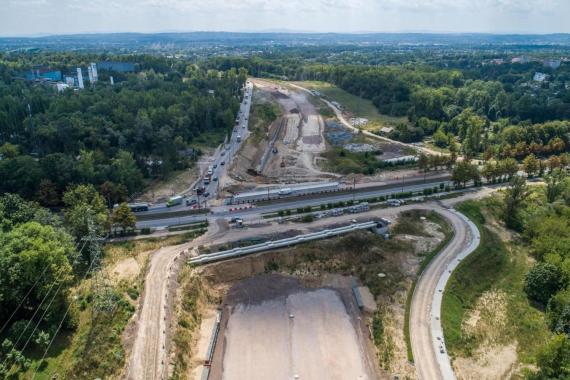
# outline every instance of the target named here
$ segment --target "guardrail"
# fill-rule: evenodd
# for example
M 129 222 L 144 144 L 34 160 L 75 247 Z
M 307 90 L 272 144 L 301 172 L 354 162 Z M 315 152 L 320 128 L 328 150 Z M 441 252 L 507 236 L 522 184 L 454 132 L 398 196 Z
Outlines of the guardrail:
M 306 242 L 335 236 L 359 230 L 369 229 L 376 226 L 377 222 L 372 221 L 363 223 L 356 223 L 333 229 L 329 229 L 308 234 L 300 235 L 293 237 L 274 241 L 270 241 L 247 247 L 240 247 L 229 250 L 209 254 L 205 254 L 194 257 L 189 260 L 190 264 L 200 265 L 209 263 L 243 256 L 265 251 L 289 246 Z

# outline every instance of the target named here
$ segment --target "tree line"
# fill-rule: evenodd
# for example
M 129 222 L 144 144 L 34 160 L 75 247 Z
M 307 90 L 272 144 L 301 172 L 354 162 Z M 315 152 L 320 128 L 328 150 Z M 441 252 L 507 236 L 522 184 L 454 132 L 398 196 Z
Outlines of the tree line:
M 35 199 L 48 206 L 61 205 L 63 193 L 70 184 L 88 183 L 97 186 L 110 203 L 124 200 L 142 190 L 147 179 L 167 177 L 171 172 L 189 167 L 200 154 L 199 146 L 219 143 L 232 127 L 239 107 L 240 90 L 245 82 L 246 74 L 244 70 L 221 71 L 208 69 L 183 61 L 172 67 L 161 65 L 161 60 L 147 58 L 138 64 L 142 71 L 125 75 L 125 79 L 114 86 L 101 82 L 82 91 L 69 90 L 59 95 L 49 87 L 16 79 L 23 63 L 18 58 L 7 55 L 0 59 L 0 163 L 0 193 L 17 193 L 28 199 Z M 57 66 L 59 55 L 40 54 L 34 58 L 34 62 L 45 61 Z

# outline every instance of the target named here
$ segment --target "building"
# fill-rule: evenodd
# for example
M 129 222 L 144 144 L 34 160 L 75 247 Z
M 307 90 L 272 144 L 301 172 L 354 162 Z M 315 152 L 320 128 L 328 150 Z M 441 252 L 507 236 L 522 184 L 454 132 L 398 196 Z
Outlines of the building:
M 548 59 L 543 61 L 543 63 L 545 67 L 548 67 L 552 69 L 558 69 L 561 65 L 561 60 L 559 59 Z
M 130 72 L 134 72 L 135 70 L 135 64 L 130 62 L 102 61 L 104 62 L 99 62 L 97 63 L 97 67 L 101 70 L 105 70 L 125 73 Z
M 76 85 L 76 78 L 71 76 L 65 76 L 65 83 L 70 87 L 75 87 Z
M 64 83 L 56 83 L 56 88 L 58 92 L 62 92 L 69 88 L 70 86 L 68 84 Z
M 93 83 L 98 81 L 98 74 L 97 67 L 96 63 L 91 63 L 89 67 L 90 67 L 91 71 L 92 78 L 91 82 Z
M 534 77 L 533 75 L 533 80 L 537 82 L 544 82 L 548 77 L 548 75 L 544 73 L 539 72 L 535 72 Z
M 87 71 L 88 69 L 88 78 L 91 83 L 95 82 L 94 81 L 93 78 L 93 74 L 91 66 L 88 66 Z
M 26 79 L 31 81 L 36 80 L 62 81 L 62 75 L 61 71 L 57 70 L 51 70 L 47 68 L 35 67 L 25 74 Z
M 526 64 L 531 62 L 531 58 L 527 56 L 518 56 L 520 57 L 516 57 L 512 58 L 511 63 L 515 63 Z
M 81 68 L 77 68 L 77 75 L 78 87 L 81 89 L 85 88 L 84 87 L 83 77 Z

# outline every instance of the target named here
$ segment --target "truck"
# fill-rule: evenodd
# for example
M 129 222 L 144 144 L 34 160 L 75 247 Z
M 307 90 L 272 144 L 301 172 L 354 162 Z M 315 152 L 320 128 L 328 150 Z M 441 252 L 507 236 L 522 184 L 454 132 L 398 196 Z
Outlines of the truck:
M 184 199 L 184 197 L 180 195 L 170 197 L 166 204 L 167 207 L 171 207 L 182 204 Z
M 130 208 L 132 212 L 139 212 L 148 211 L 149 209 L 149 204 L 144 202 L 140 202 L 142 203 L 128 203 L 128 207 Z M 118 204 L 113 207 L 115 208 L 119 206 Z

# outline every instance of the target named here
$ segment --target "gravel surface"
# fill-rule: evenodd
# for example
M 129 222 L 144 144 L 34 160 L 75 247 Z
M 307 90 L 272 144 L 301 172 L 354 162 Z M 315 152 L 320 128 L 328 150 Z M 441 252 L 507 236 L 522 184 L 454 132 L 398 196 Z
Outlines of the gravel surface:
M 223 342 L 218 349 L 223 351 L 222 364 L 213 369 L 211 378 L 227 380 L 256 379 L 288 380 L 297 378 L 313 380 L 328 379 L 374 379 L 364 349 L 365 345 L 361 335 L 357 333 L 357 324 L 349 313 L 339 292 L 332 288 L 304 289 L 295 278 L 272 275 L 263 275 L 239 282 L 228 294 L 225 312 L 230 314 L 223 335 Z

